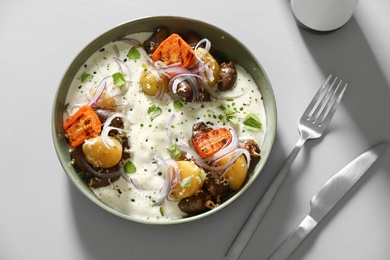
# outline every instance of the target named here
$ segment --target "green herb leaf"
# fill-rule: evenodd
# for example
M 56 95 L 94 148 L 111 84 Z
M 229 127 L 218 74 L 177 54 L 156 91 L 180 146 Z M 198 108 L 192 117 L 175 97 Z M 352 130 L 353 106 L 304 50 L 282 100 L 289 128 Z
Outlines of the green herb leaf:
M 203 171 L 199 171 L 199 177 L 202 182 L 206 177 L 206 173 Z
M 226 108 L 227 108 L 225 104 L 222 104 L 218 107 L 222 110 L 226 110 Z
M 136 60 L 140 58 L 141 56 L 140 52 L 138 51 L 136 47 L 132 47 L 129 51 L 127 55 L 128 59 L 132 60 Z
M 233 124 L 236 125 L 238 124 L 238 119 L 234 116 L 236 113 L 236 111 L 232 110 L 226 110 L 225 113 L 228 121 Z
M 236 115 L 236 112 L 232 110 L 228 110 L 225 112 L 228 117 L 233 116 L 235 113 Z
M 152 106 L 148 108 L 148 114 L 151 118 L 152 119 L 156 118 L 157 116 L 161 115 L 162 111 L 163 110 L 159 107 L 155 105 L 152 105 Z
M 159 209 L 161 216 L 164 216 L 164 211 L 163 207 L 160 207 Z
M 81 75 L 80 79 L 82 83 L 85 83 L 91 81 L 93 77 L 94 76 L 85 72 Z
M 121 88 L 126 82 L 126 80 L 124 76 L 121 72 L 117 72 L 112 75 L 113 80 L 115 85 Z
M 181 151 L 179 145 L 177 143 L 173 143 L 175 144 L 172 144 L 167 148 L 168 152 L 170 155 L 172 159 L 176 160 L 176 161 L 180 159 L 181 155 Z
M 245 121 L 243 123 L 245 128 L 246 128 L 253 131 L 261 131 L 262 129 L 262 124 L 260 120 L 256 115 L 251 113 L 251 114 L 246 115 Z
M 136 172 L 136 167 L 133 162 L 131 162 L 130 160 L 128 161 L 124 164 L 124 169 L 125 173 L 130 174 L 132 174 Z
M 230 123 L 234 125 L 238 125 L 238 119 L 236 117 L 232 116 L 228 116 L 227 119 Z
M 183 178 L 182 185 L 180 185 L 184 188 L 187 188 L 191 186 L 192 182 L 192 177 L 190 176 L 188 177 L 184 179 Z
M 183 107 L 183 104 L 179 101 L 174 101 L 173 104 L 174 109 L 179 110 Z

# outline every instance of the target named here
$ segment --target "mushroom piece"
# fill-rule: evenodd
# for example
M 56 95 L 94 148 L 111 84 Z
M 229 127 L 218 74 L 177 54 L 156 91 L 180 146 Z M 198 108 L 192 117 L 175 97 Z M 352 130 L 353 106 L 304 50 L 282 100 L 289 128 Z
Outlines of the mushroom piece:
M 157 48 L 169 35 L 170 34 L 168 29 L 167 28 L 162 26 L 163 27 L 158 27 L 150 37 L 144 42 L 143 46 L 146 51 L 148 54 L 152 54 Z
M 234 62 L 230 61 L 231 62 L 223 62 L 220 66 L 220 72 L 218 80 L 218 89 L 222 91 L 224 91 L 228 90 L 232 88 L 236 80 L 237 74 Z

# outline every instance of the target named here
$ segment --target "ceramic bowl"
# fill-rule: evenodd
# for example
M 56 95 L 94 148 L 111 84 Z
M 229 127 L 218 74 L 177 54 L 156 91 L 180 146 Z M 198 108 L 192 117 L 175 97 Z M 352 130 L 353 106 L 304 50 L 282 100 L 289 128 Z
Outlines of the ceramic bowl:
M 206 217 L 219 211 L 230 205 L 247 190 L 261 173 L 264 166 L 270 154 L 274 141 L 276 130 L 277 115 L 275 97 L 269 80 L 265 71 L 260 63 L 256 58 L 238 39 L 226 32 L 206 22 L 182 17 L 161 16 L 159 17 L 147 17 L 131 21 L 121 24 L 102 34 L 85 47 L 75 58 L 66 71 L 59 85 L 53 106 L 52 121 L 52 133 L 55 149 L 61 164 L 66 174 L 77 188 L 91 201 L 103 209 L 115 215 L 125 219 L 146 224 L 173 224 L 184 223 L 200 219 Z M 72 165 L 69 150 L 69 145 L 63 127 L 63 111 L 67 94 L 71 83 L 76 74 L 79 69 L 90 56 L 106 44 L 129 34 L 140 32 L 152 32 L 158 27 L 162 25 L 168 27 L 172 32 L 181 33 L 185 33 L 191 30 L 195 31 L 203 37 L 209 39 L 214 47 L 216 47 L 237 63 L 244 67 L 249 72 L 256 82 L 264 99 L 264 103 L 266 114 L 267 125 L 264 142 L 261 148 L 261 160 L 252 168 L 244 185 L 239 191 L 233 193 L 218 207 L 202 214 L 168 221 L 153 221 L 141 219 L 115 210 L 100 201 L 91 190 L 88 185 L 79 175 Z

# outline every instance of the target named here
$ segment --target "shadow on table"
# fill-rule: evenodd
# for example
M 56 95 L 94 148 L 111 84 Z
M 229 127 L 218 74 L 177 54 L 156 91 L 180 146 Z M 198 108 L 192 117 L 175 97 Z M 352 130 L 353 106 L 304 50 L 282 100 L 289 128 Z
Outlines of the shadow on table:
M 191 240 L 191 232 L 195 238 L 200 236 L 202 232 L 206 232 L 207 225 L 202 225 L 202 221 L 186 224 L 169 226 L 159 225 L 147 225 L 134 222 L 120 218 L 102 209 L 93 203 L 74 187 L 73 183 L 69 182 L 69 192 L 71 199 L 71 208 L 73 212 L 76 238 L 78 241 L 80 253 L 80 259 L 102 260 L 109 259 L 165 259 L 166 256 L 170 256 L 170 259 L 182 259 L 177 255 L 186 253 L 184 251 L 191 251 L 191 243 L 197 242 Z M 203 246 L 207 239 L 204 241 L 197 241 L 199 246 Z M 186 260 L 196 259 L 189 255 Z M 188 240 L 188 245 L 184 244 Z
M 390 119 L 384 111 L 390 111 L 390 88 L 385 76 L 379 65 L 374 53 L 369 44 L 356 19 L 353 17 L 345 26 L 335 31 L 327 33 L 316 33 L 312 31 L 300 28 L 300 32 L 306 44 L 308 49 L 324 74 L 325 79 L 330 73 L 338 77 L 348 83 L 348 88 L 341 104 L 348 112 L 354 121 L 364 137 L 367 144 L 373 144 L 386 138 L 388 139 L 390 134 Z
M 281 237 L 286 235 L 286 230 L 292 229 L 288 225 L 289 220 L 292 218 L 296 210 L 293 202 L 299 192 L 292 183 L 297 178 L 301 178 L 305 171 L 306 164 L 300 164 L 294 163 L 294 172 L 289 173 L 288 180 L 285 181 L 276 195 L 274 201 L 272 202 L 248 244 L 242 253 L 240 259 L 266 259 L 276 248 Z M 236 221 L 239 225 L 240 229 L 258 201 L 271 183 L 285 161 L 289 153 L 292 151 L 293 147 L 284 149 L 282 144 L 284 143 L 283 136 L 278 131 L 274 144 L 272 152 L 261 174 L 245 196 L 237 201 L 239 204 L 241 200 L 245 203 L 251 203 L 248 213 L 242 211 L 242 217 Z M 310 161 L 311 149 L 323 140 L 322 138 L 308 142 L 298 156 L 304 161 Z M 298 141 L 299 136 L 298 127 L 295 134 Z M 246 200 L 246 196 L 251 197 L 249 200 Z M 230 241 L 229 242 L 233 241 L 234 235 Z M 298 177 L 295 173 L 300 173 Z
M 299 31 L 311 54 L 324 75 L 324 80 L 331 74 L 347 82 L 349 86 L 341 104 L 345 109 L 361 132 L 362 144 L 368 148 L 384 140 L 390 141 L 390 118 L 387 114 L 390 109 L 390 90 L 389 85 L 367 40 L 355 18 L 352 18 L 345 26 L 335 31 L 327 33 L 317 33 L 300 27 Z M 292 228 L 285 226 L 294 214 L 295 209 L 291 203 L 296 195 L 293 185 L 285 185 L 278 196 L 283 196 L 283 200 L 278 201 L 278 208 L 271 205 L 269 209 L 272 213 L 264 216 L 263 220 L 242 255 L 242 259 L 252 259 L 255 255 L 257 259 L 266 259 L 277 247 L 281 236 L 286 236 L 285 231 Z M 370 176 L 368 172 L 360 181 L 321 223 L 297 250 L 291 259 L 302 259 L 313 244 L 317 236 L 339 210 L 358 190 Z M 269 174 L 274 176 L 290 151 L 283 151 L 280 139 L 282 136 L 278 135 L 273 152 L 265 169 Z M 311 147 L 317 146 L 322 139 L 308 142 L 298 156 L 304 157 L 303 161 L 309 161 Z M 267 185 L 272 181 L 267 177 L 260 176 L 259 185 Z M 305 165 L 298 165 L 294 163 L 295 172 L 303 173 Z M 390 161 L 381 160 L 381 166 L 390 170 Z M 331 124 L 327 132 L 333 131 Z M 297 177 L 290 174 L 292 180 Z M 297 219 L 297 226 L 302 219 Z M 308 214 L 309 210 L 303 214 Z
M 335 31 L 327 33 L 317 33 L 306 29 L 300 28 L 300 32 L 309 50 L 317 64 L 322 71 L 325 79 L 330 74 L 338 77 L 348 83 L 349 86 L 341 104 L 345 109 L 355 123 L 361 133 L 362 141 L 367 148 L 372 146 L 384 140 L 390 141 L 390 116 L 388 116 L 390 109 L 390 88 L 386 78 L 364 34 L 354 16 L 346 25 Z M 364 183 L 370 176 L 369 172 L 335 208 L 319 225 L 297 250 L 290 259 L 302 259 L 305 254 L 310 250 L 311 246 L 315 243 L 315 239 L 321 231 L 331 220 L 340 209 Z M 386 169 L 390 169 L 390 160 L 381 160 L 382 167 Z
M 71 199 L 71 203 L 70 207 L 73 212 L 76 238 L 78 241 L 80 253 L 80 259 L 102 260 L 111 259 L 182 259 L 182 256 L 193 250 L 194 246 L 202 248 L 206 248 L 208 244 L 213 242 L 218 234 L 210 234 L 206 235 L 211 226 L 218 230 L 222 230 L 224 225 L 223 221 L 216 221 L 221 214 L 209 217 L 205 219 L 185 224 L 171 225 L 150 225 L 142 224 L 120 218 L 102 209 L 90 201 L 80 192 L 75 187 L 73 183 L 69 182 L 69 192 Z M 190 260 L 198 259 L 198 255 L 189 255 L 184 258 Z M 211 254 L 209 259 L 218 259 Z

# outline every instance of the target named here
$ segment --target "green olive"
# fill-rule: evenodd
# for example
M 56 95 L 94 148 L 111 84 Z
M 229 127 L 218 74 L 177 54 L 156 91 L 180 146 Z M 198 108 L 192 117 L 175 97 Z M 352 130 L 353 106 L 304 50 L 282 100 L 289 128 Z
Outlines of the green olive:
M 122 157 L 122 146 L 120 142 L 116 138 L 109 136 L 108 138 L 113 142 L 113 146 L 106 146 L 103 141 L 101 135 L 93 138 L 86 140 L 82 146 L 82 149 L 86 159 L 89 163 L 95 167 L 108 168 L 112 167 L 119 163 Z
M 192 196 L 193 195 L 202 188 L 203 184 L 204 184 L 205 180 L 202 176 L 203 170 L 197 166 L 194 162 L 190 161 L 177 161 L 180 170 L 179 175 L 180 173 L 180 182 L 172 188 L 171 196 L 177 199 L 180 199 Z
M 227 179 L 229 186 L 230 190 L 239 190 L 244 182 L 246 178 L 247 174 L 247 164 L 246 159 L 244 155 L 240 155 L 230 168 L 225 174 L 225 178 Z M 232 156 L 228 156 L 220 160 L 217 164 L 218 166 L 222 165 L 226 163 L 230 160 L 233 155 Z
M 211 87 L 215 85 L 217 83 L 220 72 L 220 67 L 218 63 L 215 59 L 209 52 L 202 48 L 198 48 L 196 49 L 196 53 L 199 57 L 203 57 L 202 59 L 203 61 L 210 71 L 212 75 L 212 79 L 211 76 L 210 78 L 207 72 L 205 72 L 205 77 L 208 85 Z
M 140 84 L 143 92 L 148 95 L 153 96 L 157 94 L 161 91 L 162 91 L 166 92 L 168 83 L 167 82 L 168 79 L 164 76 L 162 75 L 157 76 L 147 69 L 145 69 L 141 72 L 140 77 Z

